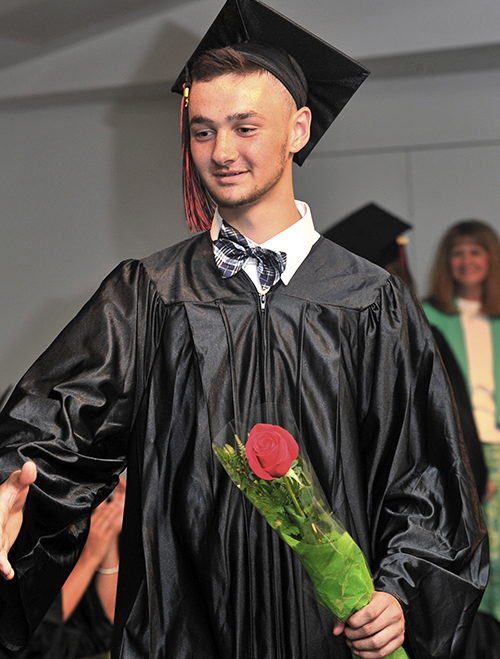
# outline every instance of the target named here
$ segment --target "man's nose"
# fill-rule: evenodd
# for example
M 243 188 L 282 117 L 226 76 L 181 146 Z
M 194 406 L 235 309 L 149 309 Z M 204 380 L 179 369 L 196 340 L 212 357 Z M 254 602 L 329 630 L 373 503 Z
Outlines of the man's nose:
M 237 157 L 237 152 L 235 146 L 235 139 L 233 134 L 229 131 L 218 131 L 216 138 L 214 148 L 212 155 L 213 160 L 218 164 L 223 165 L 234 161 Z

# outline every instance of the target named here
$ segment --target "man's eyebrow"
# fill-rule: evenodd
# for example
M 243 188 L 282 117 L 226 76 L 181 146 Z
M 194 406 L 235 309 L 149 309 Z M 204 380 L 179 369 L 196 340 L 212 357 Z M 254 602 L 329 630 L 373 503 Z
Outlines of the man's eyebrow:
M 249 112 L 237 113 L 225 117 L 225 122 L 238 121 L 242 121 L 260 116 L 256 111 L 247 111 Z M 201 115 L 197 115 L 190 119 L 190 125 L 201 124 L 210 124 L 214 123 L 213 120 L 208 117 Z

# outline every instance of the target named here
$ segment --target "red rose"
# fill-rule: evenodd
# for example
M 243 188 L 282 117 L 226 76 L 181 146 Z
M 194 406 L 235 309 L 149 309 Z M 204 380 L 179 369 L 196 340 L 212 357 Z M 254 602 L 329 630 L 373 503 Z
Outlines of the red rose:
M 283 428 L 275 425 L 261 423 L 255 425 L 250 432 L 245 448 L 246 455 L 250 467 L 258 477 L 267 480 L 281 477 L 287 473 L 299 452 L 299 446 L 291 434 Z

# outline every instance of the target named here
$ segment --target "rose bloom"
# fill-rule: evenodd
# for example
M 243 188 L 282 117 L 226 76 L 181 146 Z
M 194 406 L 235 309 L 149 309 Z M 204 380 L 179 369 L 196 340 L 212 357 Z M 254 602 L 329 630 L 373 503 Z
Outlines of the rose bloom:
M 259 423 L 255 425 L 250 432 L 245 448 L 246 457 L 251 468 L 258 477 L 267 480 L 281 477 L 287 473 L 299 452 L 299 447 L 292 435 L 282 427 L 270 424 Z

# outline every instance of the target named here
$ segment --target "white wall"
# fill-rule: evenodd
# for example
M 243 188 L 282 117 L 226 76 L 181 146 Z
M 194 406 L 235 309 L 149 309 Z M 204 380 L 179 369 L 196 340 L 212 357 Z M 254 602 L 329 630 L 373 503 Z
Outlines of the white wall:
M 178 100 L 173 98 L 112 103 L 83 103 L 0 113 L 0 185 L 2 236 L 0 243 L 0 390 L 17 379 L 87 299 L 105 275 L 123 258 L 146 255 L 189 236 L 183 220 L 179 158 L 180 144 L 177 133 Z
M 324 230 L 366 203 L 373 201 L 413 224 L 408 249 L 410 266 L 417 283 L 418 294 L 427 294 L 429 273 L 437 242 L 452 222 L 471 217 L 488 221 L 500 234 L 500 138 L 498 114 L 500 107 L 500 69 L 490 72 L 407 78 L 369 79 L 353 98 L 296 177 L 296 195 L 310 200 L 319 230 Z
M 123 258 L 144 255 L 189 236 L 182 217 L 178 125 L 179 99 L 163 92 L 170 84 L 161 62 L 173 62 L 175 72 L 198 37 L 182 27 L 190 23 L 177 12 L 167 20 L 148 21 L 106 37 L 106 42 L 95 39 L 64 52 L 0 73 L 0 185 L 2 239 L 0 243 L 0 391 L 18 378 L 88 297 L 109 270 Z M 319 230 L 324 229 L 366 202 L 374 201 L 414 223 L 409 250 L 410 265 L 423 295 L 436 241 L 451 222 L 471 215 L 491 222 L 500 232 L 500 135 L 498 125 L 500 70 L 473 74 L 367 80 L 302 168 L 296 168 L 296 195 L 310 202 Z M 184 8 L 189 19 L 197 5 Z M 119 90 L 125 90 L 129 98 L 120 100 Z M 78 76 L 67 69 L 70 60 Z

